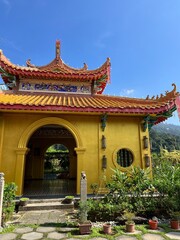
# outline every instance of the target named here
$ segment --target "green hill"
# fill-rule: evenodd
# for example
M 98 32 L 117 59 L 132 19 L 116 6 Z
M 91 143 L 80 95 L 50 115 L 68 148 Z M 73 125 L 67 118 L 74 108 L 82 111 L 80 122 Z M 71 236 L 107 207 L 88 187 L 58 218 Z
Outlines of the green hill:
M 152 128 L 156 131 L 159 132 L 163 132 L 169 134 L 167 133 L 174 135 L 180 136 L 180 125 L 176 125 L 170 124 L 162 123 L 157 125 L 156 125 Z
M 161 123 L 151 128 L 150 133 L 151 149 L 153 153 L 154 152 L 159 153 L 161 147 L 166 149 L 169 151 L 171 151 L 175 149 L 178 150 L 180 150 L 180 126 L 175 125 L 171 124 Z

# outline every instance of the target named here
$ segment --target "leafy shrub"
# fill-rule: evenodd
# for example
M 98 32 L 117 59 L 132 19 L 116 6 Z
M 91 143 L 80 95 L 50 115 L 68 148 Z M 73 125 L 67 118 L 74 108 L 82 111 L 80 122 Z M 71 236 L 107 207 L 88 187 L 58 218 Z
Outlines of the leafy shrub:
M 136 214 L 148 217 L 159 214 L 168 215 L 168 213 L 180 211 L 180 164 L 176 161 L 174 161 L 174 151 L 172 154 L 173 159 L 170 159 L 171 153 L 165 155 L 164 156 L 164 150 L 160 156 L 154 155 L 152 160 L 153 168 L 153 178 L 151 178 L 151 172 L 147 169 L 142 169 L 139 167 L 133 167 L 127 172 L 123 172 L 118 169 L 114 169 L 111 179 L 106 185 L 108 192 L 103 198 L 95 199 L 91 199 L 87 201 L 90 207 L 89 215 L 91 220 L 95 221 L 102 220 L 108 221 L 112 220 L 116 220 L 117 218 L 122 216 L 124 211 L 132 212 L 136 212 Z
M 121 171 L 117 169 L 113 170 L 115 172 L 114 173 L 111 180 L 107 185 L 109 192 L 106 197 L 106 198 L 109 203 L 121 205 L 121 212 L 125 211 L 141 212 L 153 207 L 155 203 L 154 202 L 152 198 L 153 195 L 155 190 L 150 175 L 149 169 L 142 169 L 139 167 L 132 167 L 130 171 L 126 172 L 121 172 Z
M 87 218 L 89 209 L 89 205 L 87 201 L 80 201 L 79 204 L 79 210 L 78 215 L 79 221 L 80 223 L 84 223 L 87 222 Z
M 152 180 L 149 176 L 149 170 L 144 170 L 138 167 L 132 167 L 130 172 L 122 172 L 118 169 L 113 170 L 113 174 L 110 181 L 106 185 L 107 190 L 108 188 L 108 193 L 102 198 L 98 199 L 94 199 L 88 200 L 88 202 L 90 209 L 89 215 L 91 219 L 96 221 L 100 220 L 104 220 L 109 221 L 118 218 L 123 215 L 124 211 L 132 212 L 141 213 L 148 210 L 154 210 L 156 206 L 156 199 L 151 196 L 154 194 L 155 188 L 153 187 Z
M 16 195 L 17 187 L 15 183 L 11 182 L 13 183 L 9 183 L 5 184 L 4 189 L 3 204 L 2 211 L 3 217 L 3 221 L 5 222 L 11 219 L 12 216 L 15 208 L 15 200 L 14 202 Z
M 180 163 L 174 161 L 174 154 L 172 151 L 172 158 L 170 158 L 171 154 L 169 151 L 168 158 L 166 156 L 167 154 L 164 155 L 164 149 L 160 152 L 162 153 L 160 156 L 154 155 L 153 160 L 153 167 L 154 185 L 155 187 L 158 191 L 160 200 L 158 204 L 160 208 L 165 208 L 168 212 L 175 211 L 180 211 L 180 200 L 179 202 L 180 196 Z

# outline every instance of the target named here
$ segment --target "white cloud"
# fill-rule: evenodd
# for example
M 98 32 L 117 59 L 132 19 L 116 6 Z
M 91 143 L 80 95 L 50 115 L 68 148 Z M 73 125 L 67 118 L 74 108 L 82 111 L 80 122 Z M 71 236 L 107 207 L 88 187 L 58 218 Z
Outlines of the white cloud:
M 120 93 L 121 96 L 127 96 L 131 95 L 136 91 L 133 89 L 123 89 Z

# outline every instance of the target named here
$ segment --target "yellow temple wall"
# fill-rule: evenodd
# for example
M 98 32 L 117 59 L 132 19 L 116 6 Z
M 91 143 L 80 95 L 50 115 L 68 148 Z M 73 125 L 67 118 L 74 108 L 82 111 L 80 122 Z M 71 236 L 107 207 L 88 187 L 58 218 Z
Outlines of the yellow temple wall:
M 81 171 L 85 171 L 87 176 L 88 184 L 88 190 L 89 194 L 91 191 L 90 187 L 91 183 L 99 183 L 103 188 L 104 179 L 109 180 L 112 173 L 112 168 L 117 167 L 123 171 L 127 169 L 119 166 L 116 161 L 116 152 L 122 148 L 126 148 L 132 151 L 134 158 L 133 166 L 145 167 L 143 158 L 145 153 L 150 154 L 150 149 L 144 150 L 142 146 L 142 140 L 144 135 L 148 136 L 148 131 L 142 132 L 140 123 L 143 119 L 139 117 L 108 116 L 106 126 L 103 132 L 101 126 L 101 116 L 97 115 L 65 114 L 44 114 L 36 113 L 32 114 L 28 113 L 4 113 L 0 119 L 0 132 L 1 136 L 0 145 L 0 171 L 5 173 L 5 181 L 10 182 L 15 181 L 19 186 L 18 194 L 22 194 L 22 188 L 23 184 L 22 180 L 24 163 L 23 156 L 23 151 L 26 152 L 26 149 L 22 150 L 22 154 L 17 156 L 17 150 L 20 139 L 23 133 L 30 125 L 43 118 L 54 117 L 63 119 L 73 125 L 77 131 L 82 144 L 81 148 L 85 148 L 82 154 L 77 160 L 78 174 L 76 175 L 80 176 Z M 104 171 L 102 168 L 102 158 L 104 154 L 107 158 L 107 167 Z M 106 136 L 106 149 L 102 149 L 101 142 L 102 135 Z M 80 184 L 77 182 L 77 193 L 80 193 Z M 72 166 L 72 174 L 76 168 Z M 27 136 L 28 140 L 32 136 Z M 38 175 L 43 173 L 33 173 Z M 42 170 L 40 162 L 39 167 Z M 78 182 L 81 177 L 78 177 Z

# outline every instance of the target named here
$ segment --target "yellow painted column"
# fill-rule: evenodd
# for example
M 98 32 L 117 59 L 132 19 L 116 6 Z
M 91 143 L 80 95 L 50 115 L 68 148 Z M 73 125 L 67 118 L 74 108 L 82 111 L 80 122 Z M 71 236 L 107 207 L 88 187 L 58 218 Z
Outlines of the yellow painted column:
M 26 154 L 28 153 L 29 149 L 27 148 L 20 148 L 16 150 L 16 159 L 15 176 L 15 182 L 18 187 L 17 194 L 18 195 L 22 195 L 23 191 L 24 177 L 25 160 Z
M 99 140 L 98 144 L 99 154 L 98 152 L 99 160 L 98 172 L 99 180 L 99 185 L 98 194 L 103 194 L 107 193 L 107 189 L 105 187 L 106 180 L 107 176 L 106 177 L 107 173 L 106 170 L 109 164 L 110 160 L 108 157 L 106 149 L 107 148 L 106 143 L 108 137 L 107 126 L 106 126 L 108 122 L 105 121 L 105 125 L 104 129 L 102 126 L 102 122 L 100 121 L 99 125 L 98 140 Z M 104 160 L 103 159 L 104 157 Z M 104 162 L 104 165 L 103 163 Z
M 80 186 L 81 172 L 84 171 L 84 153 L 86 150 L 85 148 L 79 147 L 80 148 L 75 148 L 75 150 L 77 154 L 77 178 L 76 189 L 76 193 L 79 194 L 80 194 Z
M 139 125 L 140 141 L 138 142 L 140 142 L 141 158 L 142 159 L 141 162 L 141 166 L 143 169 L 148 168 L 146 167 L 152 168 L 151 159 L 151 153 L 150 144 L 149 133 L 148 126 L 144 131 L 142 128 L 142 124 Z
M 4 120 L 2 116 L 0 116 L 0 171 L 1 171 L 2 157 L 3 144 L 4 136 Z

